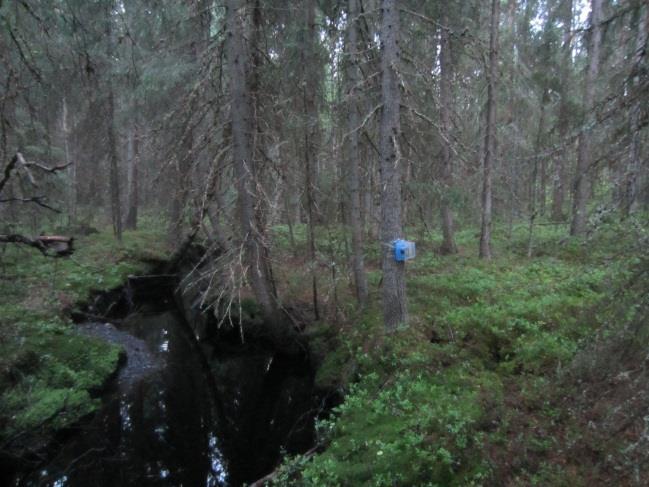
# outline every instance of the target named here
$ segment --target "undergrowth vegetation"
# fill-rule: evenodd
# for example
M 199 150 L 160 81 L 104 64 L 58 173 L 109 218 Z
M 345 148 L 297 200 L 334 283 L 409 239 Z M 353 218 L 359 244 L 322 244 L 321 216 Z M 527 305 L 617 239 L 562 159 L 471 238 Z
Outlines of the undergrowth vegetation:
M 36 437 L 45 438 L 53 431 L 69 425 L 96 409 L 99 403 L 98 394 L 103 384 L 117 368 L 120 349 L 97 339 L 79 334 L 68 318 L 69 312 L 88 297 L 92 291 L 111 289 L 121 284 L 128 275 L 145 270 L 149 262 L 165 258 L 166 250 L 160 232 L 153 227 L 144 230 L 125 233 L 122 245 L 117 245 L 110 231 L 94 232 L 75 241 L 76 251 L 71 258 L 56 259 L 43 256 L 31 249 L 6 246 L 0 251 L 0 447 L 5 454 Z
M 319 448 L 315 455 L 286 459 L 275 485 L 431 485 L 591 485 L 616 479 L 628 484 L 644 476 L 647 458 L 638 453 L 649 430 L 645 424 L 649 390 L 638 382 L 634 391 L 630 381 L 645 377 L 646 349 L 641 344 L 647 335 L 648 293 L 647 229 L 637 220 L 628 225 L 604 224 L 584 240 L 565 238 L 565 228 L 548 225 L 537 229 L 534 257 L 526 258 L 527 234 L 524 226 L 498 232 L 495 257 L 490 263 L 477 259 L 473 232 L 459 232 L 460 253 L 455 256 L 438 256 L 439 235 L 431 235 L 418 243 L 418 257 L 408 264 L 409 325 L 386 337 L 383 331 L 379 312 L 380 271 L 370 272 L 374 302 L 362 315 L 353 315 L 344 302 L 329 322 L 311 328 L 313 352 L 319 364 L 315 383 L 322 388 L 338 387 L 345 395 L 342 404 L 318 424 Z M 599 389 L 592 378 L 596 372 L 602 383 L 613 380 L 621 373 L 627 382 L 627 407 L 634 407 L 631 420 L 610 416 L 623 405 Z M 613 421 L 605 430 L 603 417 Z
M 550 225 L 537 227 L 533 257 L 527 258 L 527 227 L 497 228 L 494 260 L 487 262 L 477 258 L 473 230 L 458 231 L 459 255 L 439 256 L 440 235 L 427 234 L 417 241 L 418 257 L 407 264 L 410 323 L 386 336 L 380 310 L 381 281 L 377 248 L 367 247 L 371 301 L 362 314 L 355 310 L 347 273 L 349 245 L 341 228 L 318 228 L 319 252 L 317 262 L 305 263 L 306 232 L 303 225 L 275 227 L 272 236 L 277 283 L 281 297 L 296 308 L 310 306 L 310 274 L 303 269 L 314 264 L 325 318 L 306 327 L 316 368 L 315 386 L 324 392 L 338 391 L 341 403 L 317 423 L 317 448 L 309 454 L 286 458 L 273 481 L 274 485 L 341 486 L 563 485 L 640 484 L 649 476 L 649 377 L 646 345 L 649 334 L 649 234 L 641 218 L 620 224 L 604 223 L 585 239 L 565 238 L 565 227 Z M 4 450 L 19 438 L 68 426 L 98 407 L 97 392 L 118 365 L 120 349 L 78 334 L 65 316 L 94 290 L 115 288 L 130 274 L 142 271 L 149 262 L 164 258 L 167 252 L 159 228 L 126 233 L 120 247 L 107 232 L 80 238 L 73 258 L 53 260 L 22 249 L 6 247 L 1 257 L 0 302 L 0 438 Z

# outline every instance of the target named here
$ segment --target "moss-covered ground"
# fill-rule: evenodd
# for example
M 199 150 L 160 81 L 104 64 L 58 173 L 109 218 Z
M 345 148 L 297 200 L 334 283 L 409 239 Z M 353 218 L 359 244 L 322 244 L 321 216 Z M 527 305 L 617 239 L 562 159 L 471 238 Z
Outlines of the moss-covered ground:
M 649 360 L 646 344 L 649 337 L 649 263 L 647 217 L 619 223 L 603 223 L 585 238 L 567 238 L 565 225 L 540 225 L 536 231 L 533 257 L 527 258 L 527 227 L 496 228 L 493 261 L 478 260 L 475 229 L 458 232 L 459 255 L 439 256 L 440 235 L 411 230 L 419 247 L 416 260 L 406 263 L 410 322 L 392 334 L 384 333 L 381 316 L 381 284 L 377 247 L 368 244 L 367 253 L 371 298 L 368 308 L 359 313 L 353 301 L 348 272 L 349 244 L 340 228 L 318 228 L 318 262 L 306 261 L 306 229 L 297 224 L 292 240 L 286 227 L 275 227 L 272 237 L 275 276 L 281 297 L 295 309 L 309 309 L 311 296 L 311 264 L 315 266 L 323 319 L 306 327 L 317 366 L 316 385 L 323 391 L 339 390 L 343 401 L 317 425 L 317 452 L 286 459 L 274 483 L 278 485 L 336 486 L 359 485 L 389 486 L 506 485 L 642 485 L 649 476 Z M 102 232 L 77 239 L 75 255 L 68 259 L 48 259 L 29 249 L 5 246 L 0 255 L 0 443 L 4 452 L 27 436 L 45 437 L 93 411 L 99 403 L 95 393 L 118 366 L 119 349 L 76 333 L 67 313 L 94 290 L 111 289 L 167 253 L 161 231 L 151 228 L 125 234 L 123 244 L 117 244 L 110 233 Z
M 601 485 L 613 481 L 619 486 L 649 479 L 645 455 L 637 454 L 649 429 L 644 423 L 649 399 L 649 387 L 643 382 L 646 357 L 648 290 L 647 230 L 641 219 L 623 224 L 607 223 L 584 239 L 567 238 L 565 225 L 542 225 L 536 231 L 533 257 L 527 258 L 527 228 L 515 227 L 511 235 L 503 228 L 496 232 L 494 260 L 478 260 L 475 231 L 458 232 L 459 255 L 442 256 L 435 251 L 441 243 L 438 234 L 417 238 L 418 258 L 406 264 L 410 323 L 389 336 L 383 332 L 380 305 L 380 274 L 375 249 L 368 249 L 372 303 L 363 314 L 355 313 L 345 276 L 337 282 L 329 273 L 319 271 L 321 298 L 331 305 L 335 295 L 338 308 L 322 323 L 311 326 L 312 347 L 319 364 L 316 381 L 321 388 L 338 388 L 345 394 L 342 404 L 318 424 L 318 454 L 286 460 L 275 485 L 373 485 L 377 486 L 520 485 Z M 288 291 L 308 302 L 305 277 L 284 268 L 278 278 Z M 289 246 L 285 228 L 278 228 L 279 245 Z M 345 248 L 345 244 L 332 239 L 332 248 Z M 325 248 L 320 261 L 332 263 Z M 625 412 L 616 420 L 615 411 L 626 407 Z
M 80 335 L 68 318 L 69 311 L 88 298 L 92 291 L 105 290 L 119 286 L 129 274 L 145 271 L 150 261 L 163 258 L 167 250 L 159 230 L 149 229 L 125 233 L 122 244 L 118 244 L 108 230 L 76 238 L 76 251 L 71 257 L 55 259 L 43 256 L 32 249 L 6 245 L 0 252 L 0 443 L 5 454 L 30 438 L 46 439 L 58 429 L 72 424 L 98 407 L 97 393 L 117 368 L 120 352 L 119 348 L 93 338 Z

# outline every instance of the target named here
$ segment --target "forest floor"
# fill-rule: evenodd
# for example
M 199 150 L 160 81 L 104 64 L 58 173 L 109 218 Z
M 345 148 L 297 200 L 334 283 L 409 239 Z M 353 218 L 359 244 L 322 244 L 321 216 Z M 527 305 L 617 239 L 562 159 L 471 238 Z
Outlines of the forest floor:
M 453 256 L 439 256 L 440 235 L 416 232 L 418 257 L 407 264 L 410 324 L 387 336 L 383 330 L 380 305 L 381 288 L 378 252 L 373 244 L 366 249 L 372 302 L 363 314 L 355 311 L 347 268 L 349 246 L 340 230 L 320 228 L 317 275 L 324 318 L 306 328 L 317 364 L 316 385 L 322 390 L 337 390 L 345 400 L 317 425 L 319 454 L 287 458 L 274 482 L 278 485 L 597 485 L 646 485 L 649 475 L 649 358 L 647 354 L 649 289 L 646 223 L 641 220 L 605 224 L 584 239 L 567 238 L 565 225 L 537 226 L 533 257 L 528 259 L 526 226 L 495 231 L 495 258 L 488 263 L 477 258 L 475 230 L 469 229 L 456 234 L 460 252 Z M 66 316 L 94 290 L 117 288 L 127 277 L 168 256 L 161 228 L 137 231 L 126 233 L 120 246 L 107 231 L 79 238 L 72 259 L 51 259 L 27 249 L 5 247 L 0 257 L 0 450 L 5 453 L 17 445 L 30 444 L 94 411 L 99 402 L 97 392 L 118 367 L 120 348 L 76 332 Z M 296 225 L 292 246 L 286 226 L 274 227 L 272 238 L 275 275 L 281 296 L 290 305 L 309 308 L 311 296 L 304 226 Z
M 416 260 L 406 263 L 410 324 L 387 337 L 383 330 L 380 306 L 380 277 L 378 254 L 368 251 L 372 302 L 365 314 L 355 314 L 347 277 L 319 271 L 321 298 L 331 306 L 334 296 L 339 310 L 308 330 L 320 362 L 316 380 L 320 388 L 339 388 L 345 399 L 318 427 L 321 454 L 286 460 L 276 485 L 571 485 L 646 485 L 649 481 L 649 357 L 647 353 L 649 294 L 649 259 L 645 252 L 648 232 L 639 219 L 631 224 L 603 224 L 585 239 L 567 238 L 565 225 L 537 226 L 533 257 L 527 258 L 527 226 L 515 227 L 511 236 L 502 228 L 495 233 L 495 257 L 490 263 L 478 259 L 475 231 L 461 231 L 457 236 L 460 252 L 453 256 L 439 256 L 440 235 L 419 236 Z M 285 265 L 278 276 L 281 286 L 308 304 L 306 276 Z M 346 248 L 330 231 L 330 250 Z M 289 247 L 285 229 L 279 229 L 276 241 Z
M 96 409 L 100 403 L 99 395 L 105 383 L 116 371 L 120 358 L 120 348 L 96 337 L 78 333 L 69 317 L 74 308 L 89 298 L 93 291 L 108 290 L 121 285 L 128 275 L 144 271 L 153 262 L 165 258 L 168 254 L 161 232 L 154 230 L 125 232 L 122 244 L 117 244 L 111 233 L 106 231 L 79 237 L 75 240 L 76 251 L 71 257 L 58 259 L 43 256 L 32 249 L 7 246 L 0 250 L 0 417 L 0 452 L 4 461 L 23 459 L 35 454 L 51 440 L 53 433 L 73 424 Z

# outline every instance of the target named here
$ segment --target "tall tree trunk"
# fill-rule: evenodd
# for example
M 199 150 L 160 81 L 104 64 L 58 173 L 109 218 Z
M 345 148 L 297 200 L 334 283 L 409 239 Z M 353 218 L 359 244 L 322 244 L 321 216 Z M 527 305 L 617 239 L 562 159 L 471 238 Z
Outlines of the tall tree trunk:
M 192 169 L 194 138 L 193 131 L 187 126 L 183 126 L 177 146 L 175 150 L 175 163 L 172 168 L 172 172 L 170 182 L 171 198 L 169 210 L 169 223 L 168 236 L 170 244 L 177 243 L 182 239 L 182 235 L 185 228 L 185 211 L 191 178 L 191 167 Z M 188 121 L 188 125 L 192 122 Z
M 539 163 L 537 168 L 540 173 L 539 175 L 538 214 L 542 216 L 546 214 L 546 209 L 548 169 L 548 157 L 539 155 L 542 145 L 542 136 L 545 129 L 544 125 L 546 113 L 546 106 L 549 102 L 550 93 L 547 87 L 547 80 L 540 72 L 541 104 L 541 112 L 535 150 L 535 163 Z M 542 45 L 539 49 L 539 60 L 542 65 L 550 65 L 552 60 L 551 46 L 553 35 L 552 31 L 555 21 L 555 14 L 553 13 L 547 17 L 544 23 L 542 38 Z M 551 4 L 548 8 L 552 8 Z
M 108 81 L 107 84 L 108 91 L 107 108 L 107 137 L 109 157 L 109 178 L 111 210 L 111 217 L 114 234 L 119 242 L 122 240 L 122 223 L 121 200 L 119 177 L 119 159 L 114 117 L 115 113 L 114 87 L 112 82 Z M 107 4 L 106 30 L 107 56 L 109 60 L 113 57 L 112 13 L 113 5 L 112 1 Z
M 630 60 L 633 65 L 633 53 L 626 47 L 630 45 L 632 34 L 632 15 L 627 15 L 619 19 L 619 24 L 614 42 L 618 47 L 611 54 L 608 60 L 609 69 L 614 72 L 621 73 L 628 69 Z M 624 198 L 626 183 L 626 173 L 629 168 L 626 160 L 611 165 L 609 177 L 611 185 L 611 201 L 612 205 L 620 209 L 622 219 L 625 219 Z M 608 89 L 612 92 L 619 92 L 619 76 L 613 76 L 609 78 Z M 623 86 L 623 91 L 628 95 L 633 96 L 631 76 L 626 81 L 626 86 Z M 632 130 L 633 120 L 633 102 L 629 101 L 629 129 Z M 630 131 L 628 137 L 632 137 Z
M 238 213 L 241 239 L 248 276 L 255 298 L 268 318 L 276 317 L 277 304 L 272 285 L 270 267 L 263 237 L 264 229 L 259 227 L 255 212 L 254 201 L 259 198 L 255 182 L 255 162 L 253 156 L 252 143 L 254 135 L 254 128 L 248 75 L 250 67 L 249 51 L 246 50 L 242 18 L 245 14 L 245 0 L 226 0 L 226 22 L 227 26 L 226 45 L 230 76 L 233 163 L 237 185 Z
M 499 26 L 499 0 L 492 0 L 490 26 L 490 42 L 488 76 L 488 88 L 486 114 L 486 121 L 483 166 L 483 183 L 481 203 L 482 208 L 481 221 L 481 230 L 479 252 L 481 258 L 490 259 L 492 255 L 491 246 L 492 202 L 492 167 L 494 162 L 496 146 L 496 105 L 498 36 Z
M 76 161 L 75 164 L 71 164 L 68 170 L 69 183 L 68 204 L 68 222 L 70 223 L 76 221 L 77 209 L 77 182 Z M 71 162 L 70 147 L 70 134 L 68 122 L 68 110 L 66 98 L 64 96 L 62 103 L 62 120 L 61 118 L 65 158 L 65 163 L 68 164 Z
M 389 332 L 394 331 L 398 325 L 407 323 L 407 306 L 405 280 L 405 263 L 394 260 L 393 241 L 403 237 L 401 206 L 401 170 L 402 162 L 399 148 L 400 126 L 400 95 L 398 77 L 400 62 L 399 34 L 400 28 L 399 12 L 396 0 L 382 0 L 381 40 L 382 110 L 381 114 L 379 150 L 380 155 L 381 203 L 381 237 L 383 281 L 383 308 L 385 329 Z
M 318 119 L 316 100 L 318 85 L 317 74 L 312 67 L 316 56 L 315 45 L 317 35 L 315 21 L 315 0 L 305 0 L 305 23 L 304 28 L 305 35 L 302 53 L 302 65 L 304 76 L 303 88 L 304 130 L 305 187 L 308 222 L 308 245 L 311 271 L 312 289 L 312 300 L 315 319 L 319 321 L 319 310 L 317 280 L 317 262 L 315 238 L 315 201 L 314 194 L 316 186 Z
M 348 101 L 348 165 L 349 197 L 350 201 L 349 216 L 352 238 L 352 264 L 357 302 L 361 308 L 366 306 L 368 295 L 368 287 L 366 274 L 364 266 L 363 237 L 363 223 L 361 217 L 360 177 L 360 158 L 358 129 L 360 124 L 357 99 L 359 98 L 358 87 L 360 80 L 360 76 L 358 64 L 358 17 L 360 13 L 358 0 L 348 0 L 349 11 L 347 47 L 347 80 L 350 87 L 347 91 Z
M 133 122 L 131 134 L 132 144 L 131 156 L 129 163 L 129 174 L 128 205 L 127 213 L 125 223 L 125 229 L 134 230 L 137 228 L 137 223 L 139 203 L 139 175 L 140 153 L 140 135 L 139 124 L 136 116 Z
M 110 165 L 109 172 L 111 204 L 111 215 L 114 234 L 119 242 L 122 238 L 122 226 L 121 201 L 119 178 L 119 161 L 114 123 L 114 96 L 112 87 L 110 87 L 108 97 L 108 133 L 109 155 L 109 161 Z
M 520 45 L 523 37 L 516 34 L 521 31 L 516 22 L 518 0 L 507 0 L 505 20 L 506 49 L 511 52 L 509 61 L 511 65 L 507 78 L 506 86 L 510 88 L 507 95 L 508 101 L 505 105 L 505 114 L 504 118 L 506 127 L 512 125 L 514 120 L 519 120 L 517 99 L 515 87 L 519 86 L 518 81 L 520 58 Z M 507 237 L 510 241 L 513 235 L 514 221 L 517 213 L 520 196 L 518 192 L 520 168 L 516 161 L 519 156 L 520 148 L 512 143 L 510 156 L 504 160 L 508 191 L 507 226 Z
M 546 212 L 547 198 L 547 184 L 548 174 L 547 176 L 548 169 L 547 164 L 548 160 L 547 157 L 543 156 L 540 161 L 540 175 L 539 202 L 539 215 L 544 216 Z M 544 110 L 544 107 L 541 108 Z
M 578 139 L 577 165 L 573 189 L 573 208 L 570 235 L 582 235 L 586 229 L 588 190 L 588 180 L 587 176 L 592 162 L 591 148 L 593 127 L 595 119 L 593 114 L 595 90 L 595 84 L 599 70 L 599 62 L 602 31 L 601 23 L 602 15 L 602 0 L 591 0 L 591 10 L 590 29 L 588 47 L 588 68 L 584 88 L 583 109 L 585 114 L 582 127 Z
M 457 247 L 454 239 L 453 216 L 450 206 L 450 191 L 452 184 L 451 138 L 450 134 L 451 124 L 449 106 L 452 102 L 451 83 L 452 75 L 451 52 L 449 34 L 450 29 L 448 15 L 444 8 L 442 15 L 440 61 L 440 113 L 442 148 L 442 179 L 443 191 L 440 208 L 443 237 L 443 241 L 440 249 L 442 254 L 457 254 Z
M 171 199 L 169 211 L 170 221 L 168 232 L 169 241 L 173 243 L 182 240 L 182 235 L 185 229 L 186 217 L 186 208 L 188 204 L 192 181 L 192 168 L 196 161 L 194 134 L 191 117 L 192 112 L 197 109 L 195 98 L 190 104 L 188 111 L 189 114 L 181 127 L 180 142 L 177 146 L 175 157 L 175 164 L 172 169 L 171 180 Z M 187 0 L 187 8 L 190 16 L 189 20 L 191 27 L 189 31 L 188 54 L 194 66 L 199 64 L 199 49 L 205 42 L 209 28 L 209 11 L 206 7 L 203 0 Z
M 632 61 L 632 69 L 630 78 L 631 96 L 635 98 L 631 107 L 629 121 L 629 126 L 631 141 L 629 150 L 625 181 L 623 192 L 622 213 L 623 218 L 627 217 L 635 210 L 638 191 L 638 173 L 640 169 L 641 155 L 641 147 L 640 124 L 642 108 L 641 96 L 639 89 L 641 82 L 643 60 L 646 56 L 647 40 L 649 33 L 649 7 L 640 5 L 642 12 L 638 20 L 636 44 Z
M 541 159 L 541 164 L 546 157 L 539 155 L 542 147 L 543 137 L 545 124 L 546 106 L 549 100 L 549 91 L 544 87 L 541 99 L 541 108 L 537 136 L 534 149 L 534 159 L 530 185 L 530 198 L 528 239 L 527 254 L 528 257 L 532 257 L 533 249 L 533 237 L 534 225 L 537 214 L 537 180 L 539 169 L 539 159 Z M 544 192 L 544 186 L 541 180 L 539 191 Z M 540 204 L 541 198 L 538 199 Z
M 563 25 L 563 35 L 561 51 L 560 72 L 560 102 L 558 128 L 560 143 L 565 144 L 569 129 L 569 86 L 570 74 L 572 67 L 571 47 L 572 31 L 572 20 L 573 0 L 562 0 L 560 19 Z M 551 218 L 555 221 L 561 221 L 565 220 L 563 209 L 568 176 L 566 171 L 569 149 L 566 146 L 555 160 L 554 177 Z

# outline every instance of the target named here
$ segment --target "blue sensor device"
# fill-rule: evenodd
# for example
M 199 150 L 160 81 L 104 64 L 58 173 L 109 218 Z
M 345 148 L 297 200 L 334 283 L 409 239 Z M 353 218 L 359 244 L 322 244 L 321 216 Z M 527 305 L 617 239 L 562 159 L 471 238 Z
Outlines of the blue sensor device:
M 398 240 L 393 241 L 394 257 L 397 262 L 403 262 L 415 258 L 416 252 L 415 242 L 401 239 L 396 239 Z

